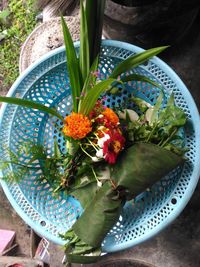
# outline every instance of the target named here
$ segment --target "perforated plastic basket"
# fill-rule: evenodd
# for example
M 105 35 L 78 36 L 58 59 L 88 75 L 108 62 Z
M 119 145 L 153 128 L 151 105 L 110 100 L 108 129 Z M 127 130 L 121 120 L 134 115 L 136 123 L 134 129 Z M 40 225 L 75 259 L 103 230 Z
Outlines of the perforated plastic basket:
M 182 169 L 178 168 L 153 186 L 150 192 L 145 192 L 136 199 L 135 204 L 128 202 L 125 206 L 119 220 L 107 236 L 102 244 L 104 252 L 115 251 L 127 248 L 145 241 L 159 232 L 177 217 L 189 200 L 196 186 L 200 172 L 200 124 L 199 115 L 195 104 L 188 90 L 175 73 L 162 61 L 156 57 L 137 68 L 133 71 L 149 77 L 162 85 L 167 96 L 174 92 L 176 104 L 182 108 L 186 113 L 190 122 L 189 131 L 185 133 L 185 142 L 189 150 L 186 154 L 188 160 Z M 33 171 L 31 175 L 25 176 L 20 184 L 8 184 L 1 182 L 7 196 L 14 208 L 24 220 L 28 224 L 39 234 L 56 243 L 63 244 L 58 234 L 64 232 L 70 228 L 82 211 L 81 207 L 78 201 L 71 197 L 62 195 L 58 198 L 53 197 L 50 185 L 46 182 L 38 182 L 37 178 L 41 171 Z M 72 102 L 66 69 L 64 48 L 62 47 L 46 55 L 28 69 L 25 73 L 21 75 L 10 90 L 8 95 L 33 100 L 56 108 L 64 116 L 70 112 Z M 39 111 L 11 105 L 3 105 L 1 110 L 0 133 L 0 158 L 6 155 L 5 145 L 16 151 L 21 142 L 32 141 L 42 143 L 48 148 L 48 153 L 51 153 L 53 139 L 56 137 L 60 146 L 64 149 L 64 142 L 61 135 L 55 127 L 56 123 L 63 127 L 58 120 Z M 107 76 L 117 63 L 131 55 L 143 50 L 135 46 L 121 42 L 107 40 L 103 42 L 99 67 L 102 78 Z M 159 93 L 159 89 L 143 82 L 130 82 L 120 96 L 112 96 L 108 95 L 105 104 L 109 106 L 117 106 L 126 101 L 132 91 L 137 95 L 150 102 L 154 102 Z M 21 160 L 27 160 L 23 154 Z M 77 50 L 79 45 L 75 43 Z

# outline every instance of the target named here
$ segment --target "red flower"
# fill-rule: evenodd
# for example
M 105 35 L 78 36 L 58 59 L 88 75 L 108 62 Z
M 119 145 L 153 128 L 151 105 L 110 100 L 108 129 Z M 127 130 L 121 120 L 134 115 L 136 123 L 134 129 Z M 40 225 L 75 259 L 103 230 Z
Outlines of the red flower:
M 103 145 L 103 152 L 105 160 L 110 164 L 115 164 L 117 157 L 120 152 L 124 147 L 125 142 L 125 138 L 116 130 L 114 132 L 110 133 L 109 132 L 110 138 L 111 139 L 106 140 Z

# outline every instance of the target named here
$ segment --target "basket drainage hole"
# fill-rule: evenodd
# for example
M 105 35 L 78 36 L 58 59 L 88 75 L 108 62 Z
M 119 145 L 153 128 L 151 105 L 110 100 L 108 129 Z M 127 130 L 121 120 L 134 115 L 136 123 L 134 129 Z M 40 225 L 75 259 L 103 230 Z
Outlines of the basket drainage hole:
M 40 221 L 41 226 L 46 226 L 46 222 L 44 221 Z
M 172 204 L 175 205 L 177 204 L 177 199 L 176 198 L 172 198 L 171 201 Z

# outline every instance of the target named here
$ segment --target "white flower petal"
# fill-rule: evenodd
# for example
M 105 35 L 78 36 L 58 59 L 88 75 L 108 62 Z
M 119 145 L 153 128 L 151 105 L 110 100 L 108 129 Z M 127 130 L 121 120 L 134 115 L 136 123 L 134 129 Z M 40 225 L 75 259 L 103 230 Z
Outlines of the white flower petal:
M 122 111 L 119 111 L 118 114 L 119 118 L 124 119 L 126 119 L 126 115 L 128 112 L 128 115 L 130 119 L 132 122 L 137 120 L 139 119 L 139 115 L 133 110 L 129 109 L 124 109 L 122 113 Z
M 96 153 L 96 156 L 99 158 L 103 158 L 103 149 L 99 149 Z
M 95 157 L 91 157 L 92 161 L 97 162 L 100 160 L 99 158 Z

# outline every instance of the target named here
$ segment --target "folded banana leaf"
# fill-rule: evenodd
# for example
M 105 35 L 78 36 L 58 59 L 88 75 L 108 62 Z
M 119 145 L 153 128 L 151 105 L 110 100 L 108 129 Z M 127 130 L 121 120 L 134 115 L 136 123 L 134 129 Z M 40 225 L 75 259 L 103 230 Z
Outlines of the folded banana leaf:
M 132 199 L 149 187 L 151 187 L 154 183 L 162 178 L 179 165 L 183 164 L 184 159 L 172 152 L 154 144 L 148 143 L 138 143 L 125 150 L 119 157 L 117 162 L 111 170 L 111 178 L 116 185 L 116 190 L 122 191 L 124 188 L 127 199 Z
M 110 182 L 106 182 L 100 189 L 94 198 L 91 202 L 86 208 L 82 215 L 72 227 L 76 235 L 83 241 L 87 244 L 95 248 L 100 246 L 104 238 L 110 229 L 117 220 L 119 216 L 123 202 L 124 201 L 115 196 L 118 195 L 112 189 Z
M 99 248 L 103 240 L 109 231 L 114 225 L 118 219 L 121 210 L 126 200 L 135 197 L 178 166 L 184 163 L 184 159 L 183 158 L 161 147 L 151 144 L 143 143 L 139 143 L 132 146 L 123 152 L 116 163 L 111 170 L 111 179 L 105 183 L 97 192 L 94 198 L 77 221 L 72 228 L 76 236 L 77 236 L 85 243 L 94 248 Z M 69 257 L 74 262 L 76 262 L 76 257 Z M 73 251 L 71 251 L 69 255 L 73 255 Z M 84 261 L 84 253 L 82 253 L 83 259 Z

